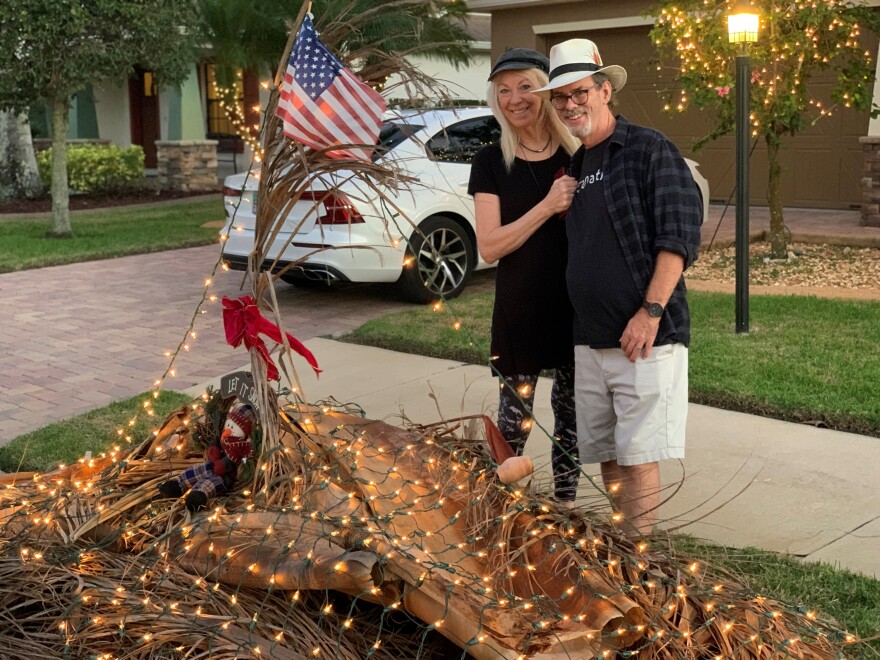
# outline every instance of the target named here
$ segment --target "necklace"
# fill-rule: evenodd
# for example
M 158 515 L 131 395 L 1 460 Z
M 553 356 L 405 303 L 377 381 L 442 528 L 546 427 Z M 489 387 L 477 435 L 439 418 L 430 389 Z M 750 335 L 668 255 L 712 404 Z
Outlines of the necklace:
M 527 167 L 532 179 L 535 184 L 539 194 L 541 194 L 542 190 L 541 184 L 539 182 L 537 177 L 534 172 L 532 168 L 531 163 L 528 159 L 524 159 Z
M 533 149 L 529 147 L 520 141 L 518 143 L 523 149 L 533 153 L 543 153 L 550 145 L 552 141 L 552 133 L 548 138 L 547 142 L 542 148 L 538 149 Z

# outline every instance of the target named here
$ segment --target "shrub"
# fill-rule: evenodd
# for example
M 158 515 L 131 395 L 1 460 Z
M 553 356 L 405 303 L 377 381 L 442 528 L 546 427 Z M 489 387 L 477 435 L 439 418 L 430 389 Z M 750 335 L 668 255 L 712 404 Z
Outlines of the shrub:
M 67 150 L 68 172 L 68 185 L 71 190 L 98 195 L 108 195 L 128 191 L 142 186 L 144 174 L 144 155 L 142 147 L 136 145 L 126 148 L 112 145 L 81 144 L 83 145 L 69 145 Z M 40 175 L 48 189 L 51 184 L 52 150 L 48 149 L 38 153 L 36 157 Z

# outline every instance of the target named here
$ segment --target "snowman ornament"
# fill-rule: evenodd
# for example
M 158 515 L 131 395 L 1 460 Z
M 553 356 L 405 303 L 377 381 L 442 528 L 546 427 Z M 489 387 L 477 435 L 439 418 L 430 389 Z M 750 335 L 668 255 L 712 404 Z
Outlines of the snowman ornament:
M 242 464 L 253 454 L 252 433 L 256 424 L 255 412 L 252 406 L 245 404 L 235 404 L 228 412 L 220 435 L 207 449 L 205 461 L 188 468 L 174 479 L 165 482 L 158 487 L 163 497 L 180 498 L 186 491 L 185 506 L 191 513 L 205 508 L 213 497 L 225 494 L 232 490 L 236 480 L 238 467 Z

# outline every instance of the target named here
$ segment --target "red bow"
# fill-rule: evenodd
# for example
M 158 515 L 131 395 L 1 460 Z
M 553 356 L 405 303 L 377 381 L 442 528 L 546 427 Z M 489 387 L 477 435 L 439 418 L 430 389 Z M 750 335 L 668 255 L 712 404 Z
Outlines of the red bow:
M 236 300 L 232 300 L 227 297 L 222 298 L 223 310 L 223 319 L 227 342 L 233 347 L 237 347 L 243 342 L 247 349 L 256 349 L 266 365 L 268 381 L 279 380 L 279 371 L 271 359 L 264 341 L 259 335 L 263 334 L 277 343 L 284 343 L 279 328 L 262 316 L 252 297 L 243 296 Z M 305 358 L 318 375 L 321 371 L 314 356 L 303 344 L 289 333 L 284 333 L 291 348 Z

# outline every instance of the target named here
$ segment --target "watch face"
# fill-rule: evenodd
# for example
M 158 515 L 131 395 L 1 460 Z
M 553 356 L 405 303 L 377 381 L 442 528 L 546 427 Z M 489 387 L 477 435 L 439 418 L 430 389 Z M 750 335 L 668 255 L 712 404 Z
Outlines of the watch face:
M 659 303 L 653 302 L 655 303 L 646 303 L 646 308 L 650 317 L 658 318 L 663 315 L 664 309 Z

